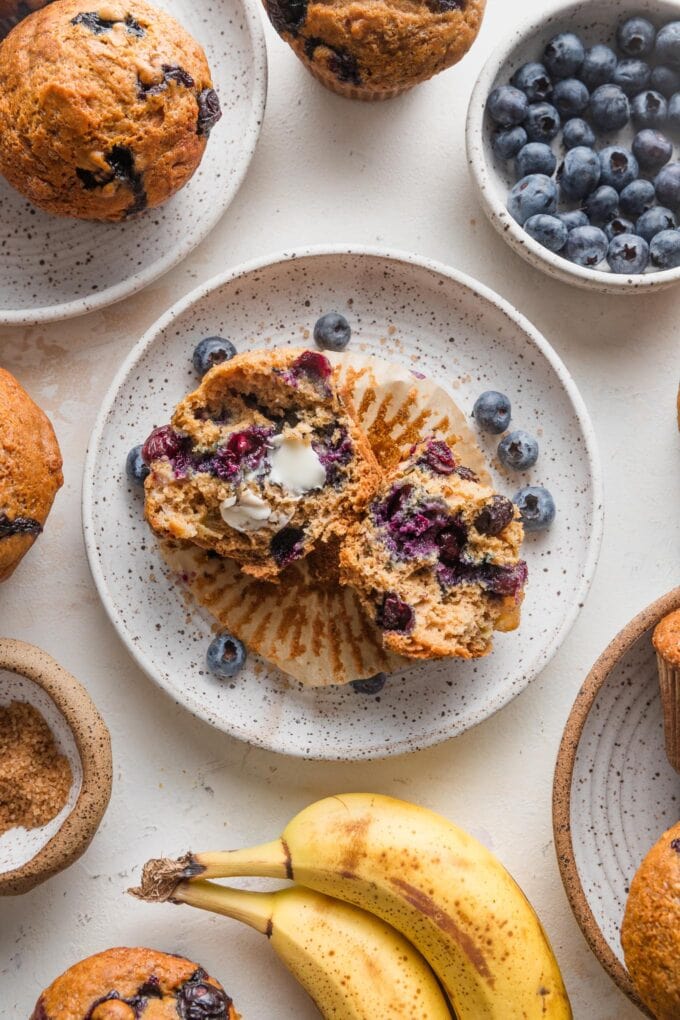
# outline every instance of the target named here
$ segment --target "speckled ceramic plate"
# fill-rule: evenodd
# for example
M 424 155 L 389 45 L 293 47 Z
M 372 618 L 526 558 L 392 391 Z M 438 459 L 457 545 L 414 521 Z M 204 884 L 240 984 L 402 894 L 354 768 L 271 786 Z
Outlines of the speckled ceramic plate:
M 554 653 L 573 623 L 591 580 L 599 549 L 602 519 L 600 475 L 593 431 L 579 394 L 559 358 L 536 330 L 501 298 L 456 271 L 413 257 L 358 249 L 309 251 L 251 264 L 207 284 L 174 307 L 140 341 L 114 381 L 91 438 L 84 479 L 84 530 L 90 563 L 99 592 L 116 628 L 141 667 L 178 701 L 209 722 L 242 739 L 281 752 L 308 757 L 346 760 L 383 756 L 419 749 L 460 733 L 489 716 L 519 693 Z M 124 462 L 128 449 L 145 438 L 153 426 L 167 421 L 176 402 L 197 383 L 190 361 L 194 344 L 201 336 L 217 333 L 230 337 L 240 349 L 307 343 L 317 317 L 330 309 L 341 309 L 352 322 L 354 349 L 407 364 L 448 387 L 461 407 L 469 411 L 478 393 L 494 386 L 512 396 L 515 423 L 540 435 L 543 453 L 533 472 L 510 478 L 496 472 L 497 485 L 510 495 L 529 480 L 550 486 L 560 510 L 552 532 L 526 540 L 530 580 L 520 631 L 497 635 L 491 657 L 470 662 L 448 660 L 417 665 L 403 675 L 394 675 L 378 697 L 361 695 L 351 687 L 308 690 L 253 657 L 235 681 L 218 683 L 205 669 L 204 658 L 210 634 L 209 622 L 165 576 L 155 544 L 143 520 L 140 493 L 126 485 Z
M 653 629 L 663 616 L 680 607 L 680 587 L 645 609 L 612 641 L 590 672 L 576 700 L 564 732 L 555 773 L 553 812 L 556 848 L 562 877 L 573 911 L 595 955 L 623 991 L 646 1015 L 651 1016 L 636 996 L 623 961 L 620 932 L 630 883 L 641 861 L 660 835 L 680 818 L 680 779 L 666 759 L 655 653 L 651 641 Z
M 266 95 L 267 68 L 264 38 L 257 0 L 160 0 L 160 4 L 179 20 L 205 48 L 224 115 L 211 134 L 201 166 L 187 186 L 164 205 L 132 221 L 120 224 L 91 223 L 52 216 L 33 207 L 0 177 L 0 218 L 3 224 L 3 239 L 0 249 L 0 323 L 32 323 L 72 317 L 116 302 L 143 288 L 184 259 L 211 231 L 234 197 L 250 163 L 260 130 Z

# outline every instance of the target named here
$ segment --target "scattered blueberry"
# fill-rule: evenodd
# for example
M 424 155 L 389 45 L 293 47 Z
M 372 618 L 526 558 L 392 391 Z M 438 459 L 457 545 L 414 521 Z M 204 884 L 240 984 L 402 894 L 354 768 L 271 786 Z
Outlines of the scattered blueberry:
M 621 51 L 630 57 L 639 57 L 648 55 L 653 51 L 656 37 L 656 29 L 650 21 L 641 17 L 632 17 L 619 25 L 617 33 L 617 43 Z
M 556 157 L 549 145 L 541 142 L 529 142 L 517 154 L 515 165 L 517 177 L 522 178 L 530 174 L 543 174 L 549 177 L 554 173 L 557 163 Z
M 623 128 L 628 122 L 630 118 L 630 107 L 628 98 L 621 88 L 616 85 L 608 83 L 598 87 L 592 94 L 589 106 L 589 115 L 594 127 L 603 132 L 612 132 Z
M 192 356 L 193 365 L 196 371 L 201 377 L 216 365 L 229 360 L 235 356 L 237 351 L 233 343 L 227 339 L 217 336 L 203 338 L 196 346 Z
M 657 66 L 652 69 L 650 84 L 653 89 L 659 92 L 668 99 L 676 92 L 680 91 L 680 72 L 674 69 L 663 66 Z
M 496 156 L 504 160 L 508 160 L 516 156 L 522 147 L 527 144 L 528 138 L 525 129 L 520 126 L 515 126 L 507 129 L 498 128 L 492 137 L 492 148 Z
M 578 36 L 571 32 L 565 32 L 553 37 L 547 45 L 544 52 L 544 65 L 554 80 L 569 78 L 577 75 L 585 59 L 585 50 L 582 42 Z
M 673 94 L 668 105 L 668 119 L 671 125 L 676 131 L 680 129 L 680 92 Z
M 584 198 L 596 189 L 600 180 L 601 170 L 600 161 L 596 152 L 589 148 L 579 146 L 568 151 L 558 171 L 558 178 L 561 190 L 567 198 L 576 199 Z
M 142 445 L 137 445 L 130 450 L 126 459 L 126 473 L 129 480 L 135 485 L 142 486 L 146 478 L 151 471 L 144 461 L 142 455 Z
M 583 267 L 593 268 L 603 261 L 606 255 L 609 244 L 607 237 L 603 230 L 595 226 L 584 226 L 576 228 L 569 232 L 567 243 L 564 250 L 567 258 L 574 263 Z
M 208 647 L 206 655 L 206 663 L 211 672 L 222 678 L 230 678 L 236 675 L 242 668 L 247 658 L 247 652 L 241 641 L 227 632 L 222 632 L 213 639 Z
M 571 210 L 573 211 L 559 212 L 555 215 L 563 222 L 569 231 L 577 227 L 589 225 L 589 218 L 585 211 L 581 210 Z
M 628 58 L 619 62 L 616 69 L 612 80 L 614 85 L 620 87 L 627 96 L 632 96 L 640 92 L 649 86 L 651 75 L 651 69 L 648 64 L 643 61 L 632 58 Z
M 343 351 L 347 346 L 351 337 L 351 328 L 346 318 L 337 312 L 330 312 L 318 319 L 314 327 L 314 340 L 320 348 L 335 351 Z
M 512 500 L 519 509 L 522 522 L 527 532 L 536 532 L 549 528 L 555 517 L 556 510 L 554 500 L 549 491 L 541 486 L 526 486 L 517 492 Z
M 607 260 L 611 270 L 617 274 L 638 274 L 643 273 L 649 262 L 649 245 L 643 238 L 630 233 L 615 236 L 610 243 L 607 255 Z
M 650 244 L 653 237 L 662 231 L 666 231 L 672 229 L 676 226 L 675 218 L 671 210 L 658 206 L 654 206 L 640 217 L 636 224 L 636 232 Z
M 367 695 L 374 695 L 380 693 L 386 684 L 387 678 L 386 674 L 378 672 L 375 676 L 361 680 L 350 681 L 350 683 L 355 692 Z
M 666 122 L 668 115 L 668 105 L 666 100 L 659 92 L 649 89 L 635 96 L 631 104 L 631 113 L 633 122 L 636 128 L 654 128 L 662 126 Z
M 654 185 L 650 181 L 643 179 L 636 179 L 622 190 L 620 196 L 620 210 L 625 216 L 636 219 L 655 204 L 656 198 Z
M 488 98 L 487 107 L 492 120 L 500 126 L 506 128 L 521 124 L 527 116 L 529 105 L 527 97 L 523 92 L 511 85 L 502 85 L 492 91 Z
M 619 197 L 618 192 L 610 186 L 602 185 L 588 196 L 584 204 L 584 210 L 588 218 L 593 224 L 600 226 L 608 222 L 618 212 Z
M 562 138 L 565 149 L 572 149 L 579 146 L 583 146 L 591 148 L 595 145 L 596 137 L 591 127 L 586 121 L 581 118 L 576 117 L 568 120 L 563 126 Z
M 673 152 L 672 143 L 661 132 L 650 129 L 643 129 L 633 138 L 632 150 L 640 166 L 643 170 L 652 172 L 657 171 L 669 161 Z
M 616 237 L 623 234 L 635 234 L 635 223 L 629 220 L 619 216 L 614 216 L 603 228 L 607 237 L 610 242 Z
M 508 428 L 511 418 L 511 403 L 507 396 L 497 391 L 484 391 L 475 402 L 472 414 L 481 430 L 494 434 L 500 434 Z
M 498 455 L 502 464 L 509 469 L 521 471 L 527 470 L 536 463 L 539 453 L 539 447 L 535 438 L 523 430 L 516 430 L 504 437 L 498 445 Z
M 680 21 L 675 21 L 664 26 L 657 34 L 655 46 L 655 57 L 659 63 L 675 68 L 680 68 Z
M 531 103 L 543 101 L 549 98 L 552 92 L 552 83 L 544 65 L 537 62 L 530 62 L 517 69 L 511 80 L 512 85 L 523 92 Z
M 532 174 L 520 180 L 510 191 L 507 206 L 510 213 L 516 221 L 522 225 L 532 216 L 541 213 L 551 213 L 555 211 L 557 202 L 557 188 L 555 182 L 545 175 L 537 174 Z
M 620 192 L 639 176 L 639 166 L 632 152 L 619 146 L 610 146 L 600 151 L 599 156 L 601 171 L 601 180 L 602 184 L 611 186 Z
M 529 141 L 549 142 L 556 137 L 560 129 L 561 121 L 558 111 L 550 104 L 546 102 L 542 102 L 529 105 L 524 125 Z
M 680 266 L 680 230 L 674 229 L 668 229 L 655 234 L 650 244 L 650 260 L 653 266 L 662 270 L 672 269 Z
M 598 44 L 586 51 L 585 58 L 579 76 L 588 88 L 592 90 L 611 81 L 618 62 L 615 52 L 609 47 L 603 44 Z
M 654 182 L 658 201 L 664 206 L 676 210 L 680 207 L 680 163 L 672 162 L 663 167 L 657 175 Z
M 525 231 L 542 246 L 555 253 L 559 252 L 565 246 L 569 232 L 567 227 L 557 216 L 545 214 L 539 214 L 531 217 L 524 224 Z

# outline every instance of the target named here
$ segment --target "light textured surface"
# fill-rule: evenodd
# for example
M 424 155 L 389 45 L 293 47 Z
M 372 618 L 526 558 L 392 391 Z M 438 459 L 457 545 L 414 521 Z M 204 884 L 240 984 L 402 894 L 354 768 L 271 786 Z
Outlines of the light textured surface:
M 139 943 L 191 953 L 223 980 L 247 1019 L 314 1020 L 316 1010 L 282 970 L 261 937 L 222 919 L 194 916 L 185 908 L 142 906 L 122 896 L 143 859 L 195 845 L 242 845 L 274 836 L 292 813 L 316 797 L 340 790 L 369 788 L 420 801 L 470 829 L 503 859 L 539 909 L 565 973 L 577 1020 L 634 1020 L 638 1015 L 592 958 L 568 907 L 552 849 L 550 802 L 553 763 L 567 714 L 586 671 L 607 642 L 633 614 L 676 583 L 680 551 L 680 445 L 673 418 L 678 371 L 677 292 L 627 299 L 579 293 L 534 271 L 508 249 L 483 216 L 468 180 L 462 134 L 467 97 L 488 49 L 511 31 L 516 10 L 500 0 L 491 0 L 480 40 L 462 64 L 403 98 L 379 105 L 352 105 L 320 88 L 268 29 L 271 64 L 270 98 L 264 129 L 247 181 L 214 233 L 185 264 L 132 300 L 79 322 L 0 332 L 0 357 L 53 416 L 65 455 L 66 483 L 45 534 L 0 594 L 1 631 L 42 645 L 88 686 L 112 731 L 115 761 L 114 799 L 97 839 L 75 868 L 22 898 L 1 904 L 0 939 L 0 1014 L 8 1020 L 26 1019 L 40 989 L 74 959 L 116 943 Z M 87 436 L 113 373 L 143 330 L 182 293 L 230 265 L 271 251 L 327 241 L 392 245 L 420 251 L 474 275 L 517 305 L 551 341 L 575 377 L 594 420 L 605 470 L 607 517 L 601 563 L 584 611 L 555 660 L 524 694 L 483 726 L 439 748 L 373 765 L 305 764 L 246 747 L 186 715 L 135 668 L 98 603 L 86 564 L 80 530 L 80 483 Z M 526 14 L 543 6 L 527 0 Z

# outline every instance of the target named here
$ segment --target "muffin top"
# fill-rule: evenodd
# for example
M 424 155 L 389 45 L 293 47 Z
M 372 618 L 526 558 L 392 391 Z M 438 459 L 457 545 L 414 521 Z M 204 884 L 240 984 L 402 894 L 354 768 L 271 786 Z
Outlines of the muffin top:
M 653 646 L 659 654 L 669 665 L 680 666 L 680 609 L 665 616 L 657 625 L 653 634 Z
M 61 456 L 53 429 L 48 419 L 11 374 L 0 368 L 0 582 L 7 578 L 41 532 L 56 493 L 63 482 Z

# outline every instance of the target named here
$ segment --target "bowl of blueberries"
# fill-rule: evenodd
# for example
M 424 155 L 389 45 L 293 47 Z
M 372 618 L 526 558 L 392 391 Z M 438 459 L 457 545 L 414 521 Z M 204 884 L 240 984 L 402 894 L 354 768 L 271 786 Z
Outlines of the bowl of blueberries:
M 564 4 L 549 16 L 522 27 L 492 55 L 481 73 L 471 99 L 467 124 L 468 160 L 487 216 L 509 244 L 531 264 L 560 280 L 605 293 L 641 293 L 680 281 L 680 5 L 669 0 L 591 0 Z

